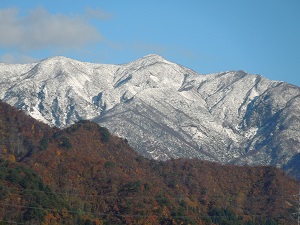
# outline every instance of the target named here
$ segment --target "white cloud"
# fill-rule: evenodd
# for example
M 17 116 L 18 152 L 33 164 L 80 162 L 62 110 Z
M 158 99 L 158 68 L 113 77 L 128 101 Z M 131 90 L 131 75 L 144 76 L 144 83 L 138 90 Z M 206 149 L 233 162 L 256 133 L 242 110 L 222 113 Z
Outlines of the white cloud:
M 8 53 L 6 54 L 0 55 L 0 62 L 5 63 L 22 63 L 20 64 L 26 63 L 30 63 L 35 62 L 38 60 L 27 55 L 21 54 L 12 54 Z
M 0 9 L 0 46 L 4 48 L 26 49 L 30 50 L 52 48 L 62 48 L 66 49 L 75 48 L 79 48 L 90 44 L 99 42 L 102 38 L 102 36 L 97 29 L 97 28 L 91 25 L 80 16 L 68 16 L 61 14 L 50 14 L 43 8 L 37 8 L 30 12 L 29 15 L 23 16 L 19 15 L 18 10 L 10 8 L 11 9 Z

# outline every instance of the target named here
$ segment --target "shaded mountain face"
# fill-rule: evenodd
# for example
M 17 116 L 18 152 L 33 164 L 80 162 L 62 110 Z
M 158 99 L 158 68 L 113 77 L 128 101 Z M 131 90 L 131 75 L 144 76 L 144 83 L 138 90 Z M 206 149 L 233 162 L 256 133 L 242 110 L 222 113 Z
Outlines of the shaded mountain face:
M 52 128 L 35 120 L 5 103 L 0 102 L 0 221 L 5 224 L 17 223 L 24 224 L 152 224 L 246 224 L 297 224 L 296 220 L 292 219 L 291 214 L 297 212 L 298 203 L 296 194 L 299 186 L 297 181 L 289 177 L 277 168 L 266 166 L 251 167 L 247 166 L 226 165 L 195 159 L 175 159 L 164 161 L 150 160 L 141 156 L 130 147 L 125 139 L 119 138 L 112 135 L 104 128 L 95 123 L 88 121 L 80 121 L 63 130 Z
M 294 166 L 288 162 L 300 152 L 300 88 L 283 82 L 271 81 L 259 75 L 248 74 L 243 71 L 232 71 L 212 74 L 202 75 L 182 66 L 168 61 L 157 55 L 148 55 L 136 61 L 122 65 L 109 65 L 85 63 L 62 57 L 50 58 L 33 64 L 23 65 L 0 64 L 0 96 L 2 100 L 24 111 L 35 118 L 53 126 L 64 128 L 81 119 L 93 120 L 103 126 L 107 127 L 113 134 L 127 139 L 137 152 L 149 158 L 160 160 L 166 160 L 172 158 L 197 158 L 224 163 L 228 163 L 256 165 L 272 165 L 285 168 L 292 173 Z

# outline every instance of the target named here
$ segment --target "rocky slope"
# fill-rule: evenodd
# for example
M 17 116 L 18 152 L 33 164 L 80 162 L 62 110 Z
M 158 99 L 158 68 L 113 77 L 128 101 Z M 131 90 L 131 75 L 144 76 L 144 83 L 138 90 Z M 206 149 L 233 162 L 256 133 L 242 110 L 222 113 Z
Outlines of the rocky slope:
M 23 110 L 30 115 L 52 126 L 66 127 L 81 119 L 88 119 L 93 120 L 108 128 L 113 134 L 126 138 L 136 151 L 147 157 L 162 160 L 181 157 L 199 158 L 223 163 L 275 165 L 293 171 L 295 159 L 300 151 L 300 88 L 287 83 L 269 80 L 259 75 L 254 75 L 241 71 L 231 71 L 212 74 L 202 75 L 182 66 L 168 61 L 157 55 L 149 55 L 130 63 L 122 65 L 109 65 L 85 63 L 63 57 L 50 58 L 36 63 L 25 65 L 18 65 L 0 64 L 0 98 L 4 101 Z

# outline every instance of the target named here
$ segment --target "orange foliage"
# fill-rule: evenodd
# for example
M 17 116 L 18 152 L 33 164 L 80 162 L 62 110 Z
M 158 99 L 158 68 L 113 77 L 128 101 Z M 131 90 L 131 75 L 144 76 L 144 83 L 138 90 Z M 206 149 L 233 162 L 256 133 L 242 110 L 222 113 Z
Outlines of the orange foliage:
M 61 154 L 61 152 L 62 151 L 58 150 L 56 152 L 56 157 L 58 157 L 59 158 Z

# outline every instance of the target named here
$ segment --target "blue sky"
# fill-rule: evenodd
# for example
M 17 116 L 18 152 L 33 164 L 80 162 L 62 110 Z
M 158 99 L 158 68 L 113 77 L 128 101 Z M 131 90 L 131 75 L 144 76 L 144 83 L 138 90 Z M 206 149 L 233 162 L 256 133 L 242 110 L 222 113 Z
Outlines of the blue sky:
M 242 70 L 254 74 L 260 74 L 272 80 L 282 80 L 300 86 L 300 0 L 283 0 L 211 0 L 207 1 L 197 0 L 154 0 L 150 1 L 140 0 L 82 1 L 70 0 L 38 1 L 34 0 L 28 1 L 2 0 L 0 4 L 0 62 L 23 63 L 35 61 L 57 55 L 62 55 L 79 60 L 100 63 L 120 64 L 129 62 L 151 53 L 158 54 L 169 60 L 190 68 L 202 74 L 232 70 Z

